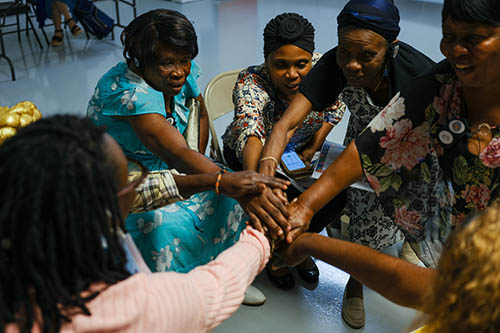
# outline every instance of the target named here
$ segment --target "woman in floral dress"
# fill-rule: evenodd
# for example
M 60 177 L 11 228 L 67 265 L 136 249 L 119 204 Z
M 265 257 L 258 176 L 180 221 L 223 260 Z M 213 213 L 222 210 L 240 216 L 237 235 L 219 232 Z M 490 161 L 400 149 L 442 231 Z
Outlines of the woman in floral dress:
M 500 8 L 495 0 L 445 0 L 443 11 L 443 36 L 440 49 L 446 58 L 425 75 L 412 81 L 408 88 L 397 94 L 383 110 L 370 123 L 360 136 L 356 138 L 318 180 L 291 205 L 291 222 L 296 227 L 288 236 L 291 240 L 307 228 L 310 217 L 329 200 L 364 174 L 383 205 L 386 213 L 391 216 L 403 232 L 420 259 L 429 267 L 435 267 L 442 251 L 443 245 L 450 234 L 468 215 L 486 208 L 499 199 L 500 171 L 500 75 Z M 391 258 L 388 265 L 380 268 L 390 270 L 397 266 L 399 258 Z M 370 260 L 374 255 L 367 251 L 366 260 Z M 368 270 L 362 275 L 375 274 Z
M 188 98 L 196 98 L 204 106 L 196 80 L 199 75 L 199 68 L 193 60 L 198 51 L 196 34 L 192 25 L 185 16 L 175 11 L 158 9 L 148 12 L 138 17 L 129 24 L 122 34 L 126 62 L 121 62 L 107 72 L 99 81 L 88 106 L 87 114 L 96 124 L 106 126 L 108 133 L 117 141 L 127 156 L 140 162 L 153 173 L 174 168 L 181 172 L 198 175 L 203 174 L 213 181 L 199 193 L 183 200 L 154 210 L 129 215 L 125 222 L 127 228 L 152 271 L 169 271 L 186 272 L 213 259 L 236 241 L 248 218 L 237 201 L 219 193 L 225 194 L 224 188 L 230 185 L 233 174 L 223 175 L 222 169 L 202 154 L 188 148 L 182 135 L 186 128 L 190 110 L 185 105 Z M 247 211 L 253 209 L 247 204 L 252 202 L 258 205 L 260 196 L 245 195 L 242 187 L 236 186 L 233 197 L 246 204 Z M 202 106 L 199 150 L 204 151 L 207 140 L 206 115 Z M 200 189 L 199 183 L 190 186 Z

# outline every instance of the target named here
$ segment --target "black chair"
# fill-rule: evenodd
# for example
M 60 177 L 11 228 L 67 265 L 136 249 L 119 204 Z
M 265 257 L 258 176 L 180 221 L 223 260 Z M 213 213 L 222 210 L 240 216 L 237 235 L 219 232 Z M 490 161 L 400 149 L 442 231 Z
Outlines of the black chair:
M 6 54 L 5 45 L 3 35 L 14 33 L 17 33 L 19 43 L 21 40 L 21 32 L 25 31 L 27 36 L 29 37 L 29 30 L 32 31 L 41 49 L 43 49 L 43 47 L 32 23 L 29 13 L 31 8 L 20 0 L 13 0 L 15 1 L 0 2 L 0 58 L 4 58 L 8 62 L 11 72 L 12 80 L 15 81 L 15 73 L 13 65 L 11 61 Z M 19 16 L 23 14 L 25 15 L 26 24 L 26 28 L 21 28 Z M 7 17 L 16 15 L 16 23 L 7 23 Z M 14 26 L 17 28 L 13 30 L 7 31 L 3 29 Z

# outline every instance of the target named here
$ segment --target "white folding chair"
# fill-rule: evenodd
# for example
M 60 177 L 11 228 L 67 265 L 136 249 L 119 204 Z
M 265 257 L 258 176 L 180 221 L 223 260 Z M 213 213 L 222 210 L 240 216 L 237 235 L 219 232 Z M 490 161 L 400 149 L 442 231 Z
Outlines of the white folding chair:
M 232 100 L 232 92 L 239 73 L 242 70 L 233 70 L 218 74 L 213 78 L 210 81 L 207 85 L 204 92 L 204 100 L 208 115 L 210 133 L 212 138 L 210 156 L 216 160 L 225 164 L 226 164 L 219 143 L 214 124 L 215 120 L 219 118 L 225 114 L 234 110 L 234 106 Z

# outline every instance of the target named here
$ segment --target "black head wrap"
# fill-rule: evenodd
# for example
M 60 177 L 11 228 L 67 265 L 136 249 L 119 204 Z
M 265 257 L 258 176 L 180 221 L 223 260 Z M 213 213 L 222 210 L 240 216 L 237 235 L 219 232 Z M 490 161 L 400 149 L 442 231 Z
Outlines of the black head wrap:
M 338 31 L 347 26 L 357 26 L 371 30 L 381 35 L 390 43 L 396 39 L 400 31 L 399 23 L 400 19 L 399 12 L 392 0 L 350 0 L 345 6 L 337 18 L 338 26 Z
M 292 44 L 301 48 L 308 52 L 313 53 L 315 45 L 314 44 L 314 28 L 310 22 L 299 14 L 293 13 L 285 13 L 275 17 L 268 22 L 264 30 L 264 57 L 266 57 L 273 52 L 282 46 L 288 44 Z

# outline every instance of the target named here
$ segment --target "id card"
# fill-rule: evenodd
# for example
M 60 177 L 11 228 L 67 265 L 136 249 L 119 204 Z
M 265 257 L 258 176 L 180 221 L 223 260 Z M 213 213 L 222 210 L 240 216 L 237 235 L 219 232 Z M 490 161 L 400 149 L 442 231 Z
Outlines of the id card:
M 296 152 L 292 151 L 293 152 L 288 152 L 283 154 L 281 158 L 282 161 L 288 170 L 293 171 L 298 170 L 304 168 L 306 168 L 306 166 L 299 156 Z

